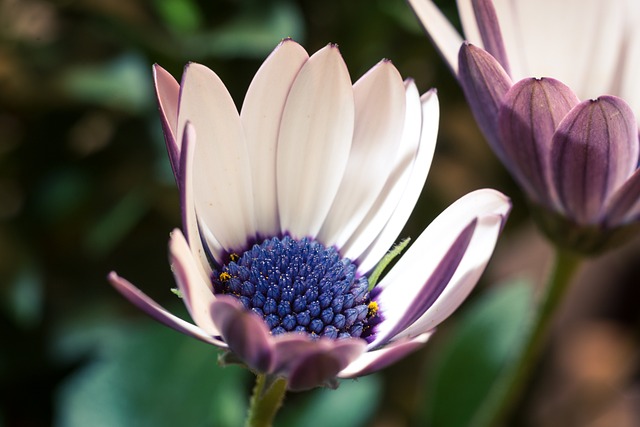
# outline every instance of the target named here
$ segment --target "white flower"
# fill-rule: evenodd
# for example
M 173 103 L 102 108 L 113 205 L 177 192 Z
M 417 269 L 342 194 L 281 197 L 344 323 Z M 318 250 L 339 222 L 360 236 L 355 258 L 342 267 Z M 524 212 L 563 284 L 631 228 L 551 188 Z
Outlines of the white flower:
M 436 326 L 460 305 L 474 286 L 487 263 L 511 206 L 507 198 L 494 190 L 479 190 L 461 198 L 435 219 L 385 277 L 370 291 L 367 277 L 394 242 L 408 218 L 424 185 L 435 147 L 438 117 L 437 95 L 433 90 L 420 97 L 412 80 L 403 81 L 393 65 L 384 59 L 352 85 L 345 65 L 335 44 L 325 47 L 310 57 L 299 44 L 285 39 L 261 66 L 247 92 L 240 115 L 221 80 L 209 69 L 196 63 L 187 65 L 180 85 L 162 68 L 155 66 L 156 86 L 171 163 L 180 189 L 185 234 L 175 229 L 169 244 L 172 270 L 195 326 L 169 313 L 113 272 L 108 279 L 122 294 L 161 323 L 229 351 L 256 372 L 287 378 L 290 390 L 335 384 L 335 377 L 356 377 L 387 366 L 425 343 Z

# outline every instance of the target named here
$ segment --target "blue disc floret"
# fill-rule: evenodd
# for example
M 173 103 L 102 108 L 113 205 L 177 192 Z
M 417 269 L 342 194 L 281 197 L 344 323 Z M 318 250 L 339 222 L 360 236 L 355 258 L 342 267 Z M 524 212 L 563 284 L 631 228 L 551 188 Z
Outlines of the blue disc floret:
M 274 335 L 290 332 L 306 333 L 314 337 L 323 336 L 334 339 L 351 337 L 366 338 L 372 334 L 372 326 L 379 322 L 378 304 L 370 298 L 368 278 L 364 276 L 358 276 L 355 263 L 346 258 L 342 258 L 334 247 L 326 247 L 313 239 L 305 238 L 299 240 L 286 236 L 267 239 L 239 255 L 231 253 L 228 263 L 213 272 L 212 279 L 214 293 L 232 295 L 239 299 L 246 308 L 261 316 Z

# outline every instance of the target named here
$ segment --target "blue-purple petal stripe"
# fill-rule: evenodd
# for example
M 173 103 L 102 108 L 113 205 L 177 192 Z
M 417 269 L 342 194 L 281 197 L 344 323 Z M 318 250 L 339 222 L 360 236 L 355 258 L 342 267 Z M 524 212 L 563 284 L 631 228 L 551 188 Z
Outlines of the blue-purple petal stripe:
M 443 292 L 462 260 L 470 242 L 477 225 L 477 217 L 467 225 L 460 233 L 431 275 L 423 285 L 420 292 L 407 308 L 403 315 L 391 330 L 385 334 L 386 338 L 378 345 L 384 345 L 396 335 L 411 325 L 423 315 L 432 305 Z
M 484 49 L 496 59 L 502 66 L 506 73 L 510 75 L 510 69 L 507 55 L 496 12 L 493 4 L 493 0 L 472 0 L 472 5 L 484 47 Z

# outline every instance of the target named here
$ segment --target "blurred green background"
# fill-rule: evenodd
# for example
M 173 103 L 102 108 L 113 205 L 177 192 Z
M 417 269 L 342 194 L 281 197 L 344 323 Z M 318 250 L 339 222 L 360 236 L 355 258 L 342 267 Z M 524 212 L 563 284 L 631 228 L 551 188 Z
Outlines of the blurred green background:
M 143 315 L 110 288 L 105 277 L 113 268 L 176 313 L 187 317 L 181 303 L 169 291 L 174 285 L 166 257 L 169 231 L 180 225 L 178 198 L 164 146 L 152 84 L 151 65 L 157 62 L 178 78 L 188 60 L 206 64 L 222 78 L 238 105 L 261 62 L 283 37 L 293 37 L 311 53 L 331 42 L 338 43 L 354 81 L 383 57 L 391 59 L 404 77 L 414 77 L 422 93 L 435 85 L 439 92 L 442 114 L 437 152 L 423 197 L 402 235 L 415 237 L 446 206 L 471 189 L 494 186 L 513 197 L 516 206 L 490 269 L 472 299 L 424 349 L 383 372 L 355 381 L 345 381 L 337 391 L 323 390 L 289 395 L 276 423 L 285 426 L 466 426 L 476 416 L 498 375 L 517 347 L 530 312 L 531 299 L 549 264 L 550 247 L 531 229 L 524 199 L 482 140 L 456 83 L 403 0 L 127 0 L 0 0 L 0 426 L 116 427 L 141 426 L 241 426 L 253 380 L 242 368 L 217 366 L 217 350 L 164 328 Z M 592 265 L 589 271 L 608 271 L 607 295 L 614 295 L 601 303 L 602 286 L 580 287 L 572 300 L 600 301 L 594 307 L 578 303 L 564 314 L 572 328 L 603 331 L 584 339 L 601 354 L 603 344 L 627 370 L 605 374 L 594 387 L 614 389 L 614 402 L 629 401 L 628 390 L 637 387 L 638 309 L 628 301 L 637 301 L 637 262 L 638 240 L 626 249 Z M 549 349 L 529 405 L 521 409 L 523 425 L 550 425 L 546 403 L 544 378 L 555 376 L 554 353 Z M 567 414 L 578 414 L 583 400 L 558 400 Z M 452 20 L 457 20 L 454 1 L 439 1 L 439 5 Z M 586 425 L 578 415 L 557 425 Z M 602 419 L 600 412 L 588 419 Z

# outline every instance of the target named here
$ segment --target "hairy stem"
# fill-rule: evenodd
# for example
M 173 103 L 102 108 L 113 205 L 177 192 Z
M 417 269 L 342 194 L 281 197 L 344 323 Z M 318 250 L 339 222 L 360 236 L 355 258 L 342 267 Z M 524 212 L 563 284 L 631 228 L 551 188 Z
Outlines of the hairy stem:
M 279 378 L 275 378 L 262 374 L 257 374 L 256 381 L 248 412 L 245 427 L 271 427 L 276 414 L 282 404 L 286 390 L 286 380 Z

